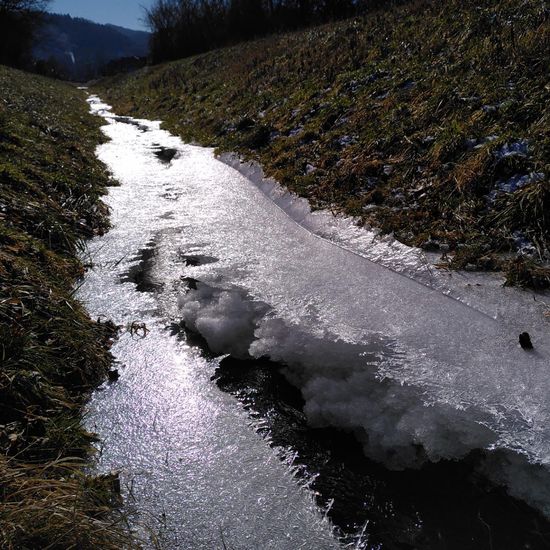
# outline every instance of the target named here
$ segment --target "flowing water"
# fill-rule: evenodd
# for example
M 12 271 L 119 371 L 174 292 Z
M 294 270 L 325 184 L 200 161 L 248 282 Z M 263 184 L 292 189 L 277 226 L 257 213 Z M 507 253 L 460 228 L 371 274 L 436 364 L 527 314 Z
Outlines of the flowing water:
M 112 231 L 90 243 L 88 253 L 93 266 L 78 293 L 93 316 L 111 319 L 125 329 L 112 351 L 119 362 L 120 380 L 97 391 L 89 404 L 88 425 L 101 436 L 100 470 L 121 469 L 134 527 L 166 548 L 336 548 L 344 546 L 372 548 L 406 548 L 397 542 L 369 541 L 368 524 L 355 526 L 364 535 L 340 540 L 310 486 L 316 481 L 294 462 L 293 447 L 286 440 L 264 439 L 257 433 L 279 410 L 272 404 L 264 408 L 263 420 L 250 416 L 233 396 L 220 390 L 212 378 L 224 354 L 243 359 L 267 357 L 286 366 L 281 372 L 301 391 L 303 410 L 312 426 L 336 427 L 353 433 L 367 456 L 394 470 L 424 468 L 431 462 L 459 458 L 483 451 L 476 470 L 545 513 L 549 511 L 550 413 L 548 401 L 550 344 L 542 315 L 544 303 L 526 306 L 525 298 L 497 296 L 518 314 L 512 317 L 494 300 L 461 293 L 434 277 L 416 252 L 395 243 L 384 242 L 344 221 L 331 222 L 325 213 L 311 216 L 301 201 L 294 201 L 270 184 L 255 185 L 236 170 L 215 159 L 212 150 L 186 145 L 160 128 L 159 123 L 117 117 L 96 98 L 90 98 L 92 109 L 106 118 L 105 134 L 112 139 L 97 151 L 122 186 L 112 188 L 106 200 L 112 210 Z M 546 547 L 546 535 L 541 531 L 512 539 L 517 548 Z M 532 335 L 536 349 L 528 354 L 517 345 L 517 334 L 526 328 Z M 183 327 L 200 334 L 213 354 L 203 353 Z M 417 517 L 402 528 L 422 534 L 423 517 Z M 434 547 L 434 541 L 409 547 L 453 548 L 452 543 Z M 517 526 L 545 524 L 534 511 L 533 522 Z M 360 505 L 368 509 L 368 494 Z

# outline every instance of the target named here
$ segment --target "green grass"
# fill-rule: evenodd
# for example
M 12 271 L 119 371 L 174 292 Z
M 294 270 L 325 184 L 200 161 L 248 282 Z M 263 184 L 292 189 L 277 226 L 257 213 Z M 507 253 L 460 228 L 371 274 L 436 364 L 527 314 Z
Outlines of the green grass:
M 241 153 L 245 158 L 259 160 L 269 174 L 293 191 L 308 198 L 314 206 L 338 209 L 411 245 L 444 244 L 454 251 L 468 244 L 483 249 L 484 254 L 515 253 L 515 232 L 520 231 L 537 249 L 534 260 L 540 267 L 548 258 L 550 227 L 550 126 L 549 113 L 550 20 L 540 1 L 486 0 L 415 1 L 343 22 L 243 44 L 103 81 L 96 88 L 120 113 L 165 120 L 165 127 L 186 140 Z M 537 173 L 526 186 L 513 193 L 499 193 L 493 204 L 488 197 L 500 182 Z M 499 158 L 504 146 L 526 141 L 526 153 Z M 548 273 L 539 281 L 546 287 L 550 282 Z M 503 267 L 502 259 L 494 267 Z
M 103 381 L 111 362 L 109 347 L 117 332 L 112 324 L 92 321 L 73 296 L 74 284 L 85 271 L 77 255 L 85 238 L 102 232 L 108 228 L 107 209 L 99 200 L 109 182 L 108 174 L 94 155 L 95 148 L 102 139 L 99 120 L 89 114 L 84 93 L 72 86 L 0 66 L 0 450 L 0 548 L 119 548 L 127 545 L 127 537 L 113 514 L 112 501 L 116 500 L 111 479 L 88 476 L 83 473 L 94 436 L 84 429 L 81 422 L 82 406 L 89 391 Z

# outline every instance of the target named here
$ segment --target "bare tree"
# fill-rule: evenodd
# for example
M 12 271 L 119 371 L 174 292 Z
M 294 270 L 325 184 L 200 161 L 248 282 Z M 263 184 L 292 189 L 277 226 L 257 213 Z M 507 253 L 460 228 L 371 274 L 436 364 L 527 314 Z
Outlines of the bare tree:
M 176 40 L 177 28 L 180 17 L 180 4 L 178 0 L 159 0 L 150 8 L 145 10 L 145 21 L 152 33 L 150 44 L 151 55 L 153 63 L 171 58 L 171 52 L 175 50 L 176 46 Z
M 15 12 L 33 12 L 42 11 L 46 8 L 50 1 L 51 0 L 0 0 L 0 11 Z
M 42 21 L 42 15 L 50 0 L 0 0 L 0 63 L 20 67 L 24 67 L 30 64 L 33 42 L 36 31 Z

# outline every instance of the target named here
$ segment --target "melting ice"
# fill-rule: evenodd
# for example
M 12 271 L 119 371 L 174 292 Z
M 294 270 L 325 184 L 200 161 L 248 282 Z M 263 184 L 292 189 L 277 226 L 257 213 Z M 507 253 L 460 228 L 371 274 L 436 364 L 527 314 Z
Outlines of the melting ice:
M 451 278 L 435 273 L 419 252 L 355 226 L 352 221 L 323 212 L 311 213 L 306 203 L 281 190 L 274 182 L 262 179 L 257 169 L 228 157 L 219 163 L 211 150 L 184 144 L 154 123 L 123 124 L 108 113 L 107 106 L 95 101 L 91 106 L 110 121 L 104 132 L 113 140 L 99 147 L 99 155 L 123 186 L 108 197 L 122 211 L 116 216 L 136 241 L 163 233 L 164 246 L 170 246 L 174 255 L 206 256 L 218 261 L 170 263 L 160 278 L 190 277 L 200 282 L 185 290 L 183 283 L 172 296 L 187 326 L 201 333 L 215 353 L 257 357 L 266 356 L 285 364 L 287 377 L 303 391 L 308 418 L 313 425 L 332 425 L 355 432 L 368 455 L 394 468 L 414 467 L 427 460 L 462 457 L 473 449 L 488 449 L 487 474 L 509 487 L 510 492 L 549 512 L 550 496 L 547 477 L 550 460 L 549 357 L 548 324 L 542 314 L 545 299 L 498 288 L 491 277 Z M 518 344 L 519 332 L 530 331 L 536 349 L 526 353 Z M 159 174 L 158 146 L 177 151 Z M 152 212 L 164 213 L 171 211 L 151 227 Z

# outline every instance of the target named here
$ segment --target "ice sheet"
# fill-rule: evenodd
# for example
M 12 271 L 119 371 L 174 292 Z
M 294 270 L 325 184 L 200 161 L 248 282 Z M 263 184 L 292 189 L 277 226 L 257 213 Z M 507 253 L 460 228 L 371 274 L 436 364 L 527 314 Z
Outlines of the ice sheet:
M 187 145 L 159 128 L 159 123 L 124 124 L 111 119 L 105 133 L 114 140 L 100 147 L 99 155 L 122 183 L 133 182 L 125 205 L 136 231 L 150 231 L 151 209 L 172 203 L 172 216 L 164 225 L 170 228 L 174 251 L 216 257 L 219 262 L 183 267 L 182 274 L 202 281 L 196 290 L 180 290 L 179 303 L 184 320 L 203 334 L 217 353 L 265 355 L 288 364 L 288 377 L 303 390 L 309 420 L 316 425 L 334 425 L 354 431 L 363 443 L 366 453 L 394 468 L 419 465 L 424 460 L 459 457 L 474 449 L 501 449 L 516 456 L 504 466 L 491 468 L 498 480 L 507 483 L 512 492 L 546 510 L 550 496 L 538 486 L 550 462 L 550 418 L 549 399 L 550 339 L 541 301 L 533 308 L 532 297 L 516 291 L 496 292 L 491 277 L 481 283 L 491 290 L 485 294 L 435 273 L 419 252 L 377 237 L 375 232 L 356 228 L 352 220 L 332 218 L 327 212 L 310 214 L 307 204 L 249 173 L 256 184 L 233 168 L 215 160 L 212 150 Z M 159 176 L 159 161 L 152 152 L 160 145 L 179 151 Z M 530 353 L 518 345 L 519 332 L 530 331 L 536 348 Z

